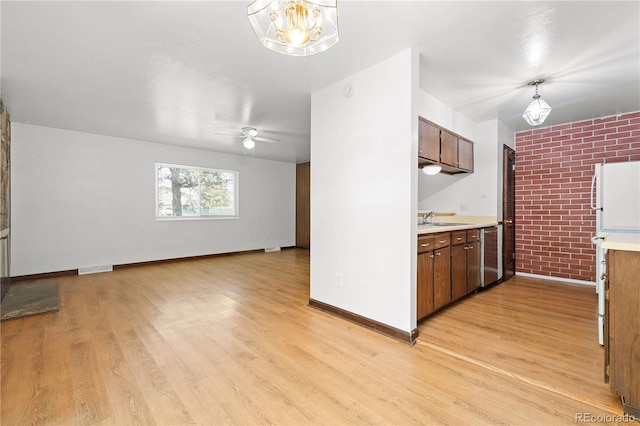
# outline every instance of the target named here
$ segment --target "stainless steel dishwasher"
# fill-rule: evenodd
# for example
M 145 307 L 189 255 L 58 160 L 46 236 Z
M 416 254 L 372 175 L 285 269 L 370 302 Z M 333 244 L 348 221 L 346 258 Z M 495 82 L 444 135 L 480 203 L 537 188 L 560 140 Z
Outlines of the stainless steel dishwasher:
M 498 264 L 498 229 L 495 225 L 494 227 L 483 228 L 480 233 L 481 251 L 481 269 L 480 273 L 481 283 L 481 287 L 485 287 L 492 284 L 496 283 L 499 277 Z

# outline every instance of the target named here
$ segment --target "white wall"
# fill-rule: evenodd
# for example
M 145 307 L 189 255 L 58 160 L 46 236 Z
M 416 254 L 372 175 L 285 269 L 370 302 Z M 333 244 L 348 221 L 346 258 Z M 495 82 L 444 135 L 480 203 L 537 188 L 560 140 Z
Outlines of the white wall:
M 86 266 L 113 265 L 190 256 L 258 249 L 270 246 L 291 246 L 295 244 L 295 164 L 285 163 L 126 139 L 13 123 L 12 128 L 12 241 L 11 271 L 13 276 L 74 269 Z M 186 221 L 155 221 L 155 187 L 154 162 L 239 170 L 239 219 Z
M 417 86 L 418 54 L 407 50 L 393 57 L 312 94 L 311 123 L 311 298 L 408 332 L 415 328 L 415 299 L 416 227 L 414 218 L 417 205 L 417 114 L 413 106 L 412 93 Z M 356 88 L 353 97 L 345 98 L 342 91 L 348 82 Z
M 474 173 L 452 175 L 440 174 L 433 176 L 428 176 L 422 173 L 418 173 L 418 209 L 423 210 L 435 210 L 441 212 L 452 212 L 462 215 L 501 216 L 501 206 L 502 140 L 508 140 L 509 135 L 508 128 L 498 120 L 476 123 L 452 109 L 426 92 L 419 90 L 416 95 L 418 99 L 418 111 L 421 116 L 437 124 L 474 142 Z M 513 131 L 510 138 L 513 139 Z
M 474 173 L 468 174 L 447 175 L 442 173 L 434 176 L 429 176 L 419 172 L 419 209 L 424 210 L 435 210 L 441 212 L 452 212 L 462 215 L 496 216 L 497 182 L 496 170 L 497 162 L 495 148 L 497 139 L 495 126 L 490 126 L 485 123 L 477 126 L 474 140 Z

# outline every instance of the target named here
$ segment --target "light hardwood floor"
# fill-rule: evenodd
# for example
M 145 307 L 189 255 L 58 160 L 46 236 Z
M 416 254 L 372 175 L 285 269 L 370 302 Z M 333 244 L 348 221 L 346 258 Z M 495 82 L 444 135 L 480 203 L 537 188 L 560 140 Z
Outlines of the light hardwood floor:
M 59 278 L 61 311 L 1 323 L 1 424 L 48 424 L 403 424 L 575 424 L 577 413 L 622 415 L 621 404 L 602 381 L 602 349 L 597 343 L 595 324 L 596 296 L 592 288 L 515 277 L 508 282 L 471 296 L 420 325 L 419 343 L 412 347 L 307 306 L 309 295 L 309 251 L 295 249 L 272 253 L 253 253 L 122 269 L 109 273 Z

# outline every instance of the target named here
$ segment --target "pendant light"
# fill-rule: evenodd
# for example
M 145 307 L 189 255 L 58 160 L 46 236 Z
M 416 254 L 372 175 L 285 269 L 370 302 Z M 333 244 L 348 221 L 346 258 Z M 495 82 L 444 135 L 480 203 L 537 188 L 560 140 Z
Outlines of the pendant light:
M 535 94 L 533 99 L 527 107 L 522 116 L 529 125 L 534 126 L 541 125 L 550 113 L 552 109 L 540 96 L 538 93 L 538 85 L 542 84 L 545 80 L 543 79 L 536 79 L 529 82 L 528 85 L 535 86 Z

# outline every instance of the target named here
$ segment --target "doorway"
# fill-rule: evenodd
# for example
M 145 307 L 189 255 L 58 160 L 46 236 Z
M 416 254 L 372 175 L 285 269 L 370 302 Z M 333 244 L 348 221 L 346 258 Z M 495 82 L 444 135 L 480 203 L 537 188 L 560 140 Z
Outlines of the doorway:
M 516 155 L 515 150 L 505 145 L 503 147 L 503 260 L 503 280 L 506 281 L 512 277 L 516 273 L 515 246 L 515 167 Z

